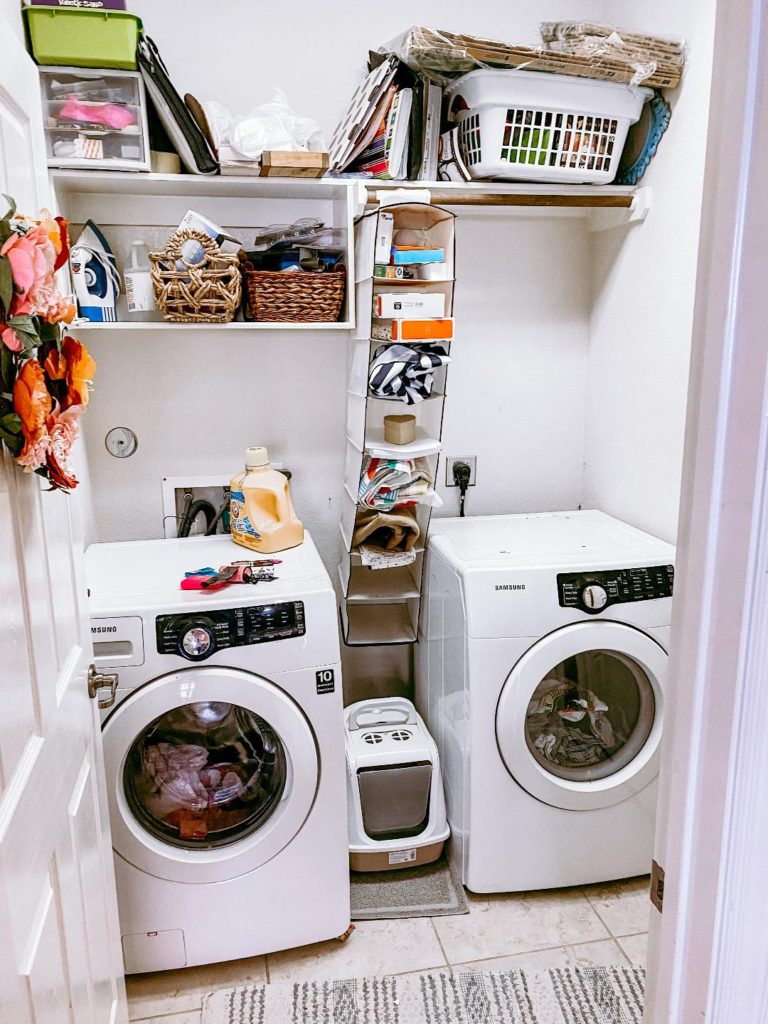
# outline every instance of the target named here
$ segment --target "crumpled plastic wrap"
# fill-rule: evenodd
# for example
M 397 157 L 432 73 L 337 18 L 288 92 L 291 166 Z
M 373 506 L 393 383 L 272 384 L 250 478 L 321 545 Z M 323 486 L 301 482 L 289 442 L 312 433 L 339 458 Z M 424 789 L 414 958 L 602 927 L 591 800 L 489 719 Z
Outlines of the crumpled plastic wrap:
M 672 88 L 679 84 L 686 58 L 685 41 L 624 32 L 613 27 L 584 22 L 554 22 L 541 25 L 544 45 L 514 45 L 423 26 L 413 26 L 378 49 L 382 53 L 392 53 L 415 72 L 425 74 L 443 85 L 468 72 L 488 68 L 540 71 L 633 85 L 641 84 L 658 88 Z
M 206 101 L 203 106 L 219 157 L 222 162 L 228 161 L 257 160 L 265 150 L 290 151 L 325 151 L 325 146 L 320 125 L 312 119 L 300 116 L 293 111 L 284 92 L 276 87 L 272 100 L 252 109 L 248 115 L 234 114 L 217 101 Z

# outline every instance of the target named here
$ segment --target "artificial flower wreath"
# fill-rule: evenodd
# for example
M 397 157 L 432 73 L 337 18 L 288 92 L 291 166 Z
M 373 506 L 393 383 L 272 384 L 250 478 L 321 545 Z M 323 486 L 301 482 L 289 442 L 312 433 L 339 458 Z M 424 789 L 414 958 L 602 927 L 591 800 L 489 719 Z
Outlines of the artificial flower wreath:
M 67 261 L 69 250 L 66 220 L 43 212 L 38 220 L 16 215 L 16 202 L 5 196 L 10 208 L 0 221 L 0 441 L 5 444 L 19 465 L 46 478 L 52 489 L 70 491 L 78 482 L 68 463 L 78 431 L 77 420 L 87 405 L 96 364 L 81 342 L 65 333 L 76 312 L 71 300 L 61 295 L 56 285 L 56 273 Z

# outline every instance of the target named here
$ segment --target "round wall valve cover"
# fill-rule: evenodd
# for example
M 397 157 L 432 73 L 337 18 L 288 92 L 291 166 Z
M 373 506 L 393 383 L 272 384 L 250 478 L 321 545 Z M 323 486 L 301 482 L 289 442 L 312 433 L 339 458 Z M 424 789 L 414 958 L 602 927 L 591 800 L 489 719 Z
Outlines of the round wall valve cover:
M 108 452 L 113 456 L 119 458 L 125 458 L 134 454 L 138 445 L 137 435 L 130 429 L 126 427 L 115 427 L 108 432 L 105 438 L 105 446 Z

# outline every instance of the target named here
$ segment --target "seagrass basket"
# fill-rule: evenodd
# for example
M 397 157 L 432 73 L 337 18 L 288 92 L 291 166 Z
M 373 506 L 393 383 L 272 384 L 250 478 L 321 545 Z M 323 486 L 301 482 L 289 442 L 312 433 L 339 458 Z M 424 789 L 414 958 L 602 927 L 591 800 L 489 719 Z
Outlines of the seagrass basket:
M 290 322 L 338 322 L 344 298 L 346 277 L 343 267 L 336 271 L 320 272 L 298 271 L 264 271 L 254 269 L 250 262 L 242 260 L 242 269 L 248 318 L 255 321 Z
M 156 305 L 166 320 L 177 322 L 205 322 L 226 323 L 232 320 L 239 305 L 241 296 L 241 279 L 238 255 L 222 254 L 213 240 L 203 232 L 186 229 L 172 235 L 162 253 L 150 253 L 151 274 Z M 203 260 L 190 262 L 184 256 L 184 244 L 190 241 L 199 243 L 203 250 Z

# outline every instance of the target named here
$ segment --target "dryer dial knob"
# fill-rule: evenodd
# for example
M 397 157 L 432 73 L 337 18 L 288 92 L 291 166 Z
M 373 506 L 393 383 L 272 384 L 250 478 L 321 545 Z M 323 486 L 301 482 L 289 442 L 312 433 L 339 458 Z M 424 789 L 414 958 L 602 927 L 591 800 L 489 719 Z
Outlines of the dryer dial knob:
M 179 651 L 185 657 L 191 660 L 202 660 L 214 652 L 216 645 L 212 626 L 203 622 L 199 622 L 184 628 L 179 635 Z
M 581 592 L 581 600 L 585 608 L 589 611 L 600 611 L 608 604 L 608 595 L 605 589 L 598 584 L 590 583 L 585 586 Z

